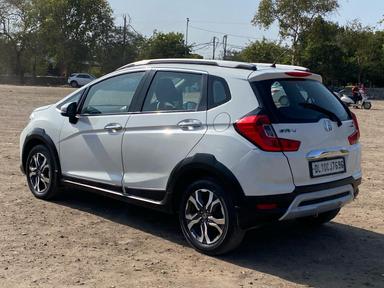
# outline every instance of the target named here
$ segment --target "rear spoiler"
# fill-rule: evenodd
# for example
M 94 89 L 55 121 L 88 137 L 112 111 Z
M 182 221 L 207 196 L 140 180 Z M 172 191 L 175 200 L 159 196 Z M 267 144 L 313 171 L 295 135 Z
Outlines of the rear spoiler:
M 310 69 L 306 67 L 301 66 L 289 65 L 282 64 L 266 63 L 252 63 L 258 67 L 269 68 L 286 69 L 288 70 L 289 69 L 304 71 L 310 71 Z
M 317 81 L 322 83 L 322 78 L 320 75 L 316 74 L 306 71 L 301 71 L 293 69 L 281 69 L 271 70 L 272 68 L 271 69 L 265 70 L 259 70 L 254 72 L 249 75 L 248 80 L 251 82 L 256 81 L 260 81 L 272 79 L 290 78 L 303 79 L 309 79 Z

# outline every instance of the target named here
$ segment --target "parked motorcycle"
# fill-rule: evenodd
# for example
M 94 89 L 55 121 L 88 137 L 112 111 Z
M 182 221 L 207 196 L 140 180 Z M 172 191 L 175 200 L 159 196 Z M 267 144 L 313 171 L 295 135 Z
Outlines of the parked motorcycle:
M 368 96 L 364 91 L 360 91 L 355 99 L 353 96 L 348 96 L 344 94 L 345 90 L 343 90 L 334 93 L 341 99 L 341 101 L 349 107 L 351 107 L 359 109 L 371 109 L 372 105 L 371 101 L 370 101 Z

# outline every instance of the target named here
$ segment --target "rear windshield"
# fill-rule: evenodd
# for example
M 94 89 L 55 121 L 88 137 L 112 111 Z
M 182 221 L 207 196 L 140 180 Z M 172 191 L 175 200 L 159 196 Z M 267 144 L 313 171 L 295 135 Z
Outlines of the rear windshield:
M 324 113 L 324 109 L 334 114 L 342 121 L 350 119 L 348 112 L 336 97 L 324 85 L 317 81 L 304 79 L 270 79 L 272 80 L 261 81 L 252 83 L 257 93 L 266 107 L 280 123 L 288 123 L 293 122 L 297 123 L 312 122 L 316 122 L 323 118 L 329 117 L 328 113 Z

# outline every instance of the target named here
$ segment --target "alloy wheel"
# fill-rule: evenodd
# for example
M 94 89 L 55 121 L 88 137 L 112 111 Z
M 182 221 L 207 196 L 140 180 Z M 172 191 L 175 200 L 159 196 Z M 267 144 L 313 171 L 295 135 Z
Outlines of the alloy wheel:
M 30 159 L 28 167 L 28 175 L 30 183 L 33 188 L 35 193 L 39 194 L 43 194 L 49 189 L 50 179 L 50 166 L 47 158 L 44 154 L 40 153 L 35 153 Z
M 192 193 L 187 200 L 185 207 L 185 211 L 184 215 L 186 222 L 187 229 L 195 240 L 201 244 L 206 245 L 213 245 L 217 243 L 226 231 L 227 220 L 223 202 L 215 193 L 207 189 L 198 189 Z

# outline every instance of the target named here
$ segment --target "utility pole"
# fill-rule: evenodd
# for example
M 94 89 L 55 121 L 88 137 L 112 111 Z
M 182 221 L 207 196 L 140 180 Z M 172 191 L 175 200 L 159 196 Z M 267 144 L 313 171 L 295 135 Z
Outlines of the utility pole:
M 216 45 L 216 39 L 217 39 L 214 35 L 213 40 L 213 44 L 212 42 L 213 46 L 213 55 L 212 59 L 214 60 L 215 59 Z
M 127 33 L 127 18 L 125 14 L 123 16 L 124 23 L 123 30 L 123 62 L 125 65 L 126 57 L 126 49 Z
M 224 35 L 223 38 L 223 60 L 226 60 L 227 48 L 227 41 L 228 35 Z
M 189 26 L 190 19 L 189 18 L 186 18 L 186 27 L 185 42 L 185 55 L 187 55 L 188 38 Z

